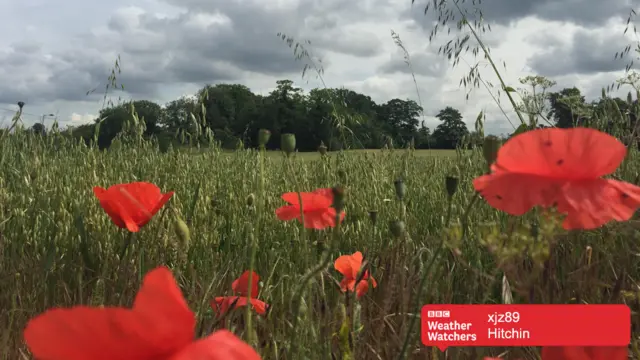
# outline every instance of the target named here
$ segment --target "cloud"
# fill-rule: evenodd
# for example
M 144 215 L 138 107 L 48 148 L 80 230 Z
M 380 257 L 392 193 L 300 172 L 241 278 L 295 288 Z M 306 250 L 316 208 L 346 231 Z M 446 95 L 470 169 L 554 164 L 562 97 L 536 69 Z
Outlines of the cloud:
M 303 47 L 316 62 L 324 67 L 324 80 L 329 87 L 345 87 L 362 92 L 380 103 L 395 98 L 421 100 L 425 110 L 425 119 L 431 128 L 439 123 L 432 117 L 448 104 L 459 109 L 471 127 L 479 110 L 487 111 L 489 131 L 501 132 L 511 127 L 483 84 L 466 98 L 467 93 L 459 84 L 470 68 L 476 65 L 487 83 L 496 83 L 496 77 L 487 61 L 464 51 L 456 67 L 438 51 L 439 47 L 469 32 L 454 29 L 449 35 L 444 27 L 432 42 L 427 38 L 438 17 L 434 12 L 423 13 L 427 0 L 417 0 L 412 7 L 410 0 L 366 0 L 351 2 L 331 0 L 138 0 L 133 4 L 120 0 L 90 5 L 74 0 L 24 0 L 19 2 L 0 2 L 0 32 L 15 34 L 0 41 L 0 109 L 8 109 L 18 101 L 26 101 L 25 121 L 36 122 L 42 113 L 57 113 L 61 121 L 76 123 L 91 121 L 101 108 L 106 85 L 117 58 L 119 67 L 114 72 L 116 85 L 124 85 L 124 90 L 109 89 L 107 96 L 151 100 L 162 104 L 185 94 L 192 94 L 204 85 L 224 82 L 245 84 L 255 92 L 266 95 L 279 79 L 289 78 L 306 90 L 323 85 L 311 75 L 303 80 L 300 75 L 305 59 L 294 59 L 295 41 L 310 40 Z M 596 95 L 603 83 L 612 81 L 621 74 L 625 62 L 614 62 L 612 56 L 629 42 L 621 34 L 629 9 L 640 5 L 640 0 L 612 0 L 605 2 L 593 0 L 526 0 L 520 1 L 492 0 L 481 3 L 483 14 L 492 31 L 480 32 L 483 42 L 488 45 L 504 79 L 511 86 L 517 85 L 519 77 L 537 73 L 550 76 L 562 84 L 579 84 L 584 93 Z M 420 95 L 419 99 L 408 67 L 390 35 L 392 29 L 399 34 L 410 55 Z M 291 48 L 277 35 L 279 31 L 294 38 Z M 471 17 L 476 16 L 469 0 L 462 7 Z M 472 38 L 468 44 L 471 49 L 477 45 Z M 53 7 L 57 10 L 55 17 L 49 16 Z
M 621 36 L 622 32 L 617 33 L 601 29 L 592 29 L 578 28 L 573 30 L 573 36 L 567 41 L 559 41 L 545 44 L 544 49 L 530 58 L 528 64 L 537 73 L 548 76 L 555 76 L 571 74 L 586 74 L 603 73 L 624 70 L 630 59 L 614 59 L 614 55 L 629 45 L 629 40 Z M 536 41 L 541 43 L 540 39 Z

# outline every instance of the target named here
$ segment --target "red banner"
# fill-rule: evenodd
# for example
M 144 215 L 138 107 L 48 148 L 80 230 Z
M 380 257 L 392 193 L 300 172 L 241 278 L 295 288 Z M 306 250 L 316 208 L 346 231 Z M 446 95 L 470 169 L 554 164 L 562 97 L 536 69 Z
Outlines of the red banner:
M 630 343 L 631 331 L 631 315 L 629 307 L 625 305 L 457 305 L 435 304 L 423 306 L 421 313 L 421 333 L 422 343 L 426 346 L 435 346 L 444 351 L 447 347 L 466 346 L 499 346 L 503 347 L 522 346 L 626 346 Z

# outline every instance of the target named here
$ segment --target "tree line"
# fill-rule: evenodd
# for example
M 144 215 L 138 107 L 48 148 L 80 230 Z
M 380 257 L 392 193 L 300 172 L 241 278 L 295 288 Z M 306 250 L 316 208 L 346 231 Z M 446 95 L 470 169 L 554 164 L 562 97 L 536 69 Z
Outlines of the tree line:
M 317 88 L 305 93 L 289 80 L 279 80 L 275 89 L 267 95 L 254 94 L 248 87 L 238 84 L 205 85 L 194 97 L 182 97 L 163 105 L 147 100 L 140 100 L 114 105 L 103 109 L 93 123 L 71 128 L 66 131 L 70 135 L 83 138 L 87 143 L 95 140 L 100 148 L 108 148 L 116 136 L 134 119 L 142 126 L 143 136 L 183 146 L 216 142 L 224 148 L 257 147 L 257 134 L 260 129 L 268 129 L 272 133 L 267 149 L 279 149 L 280 134 L 295 133 L 298 151 L 314 151 L 322 144 L 330 150 L 394 147 L 412 147 L 418 149 L 452 149 L 462 145 L 471 146 L 482 141 L 482 129 L 469 130 L 460 112 L 451 106 L 441 109 L 436 116 L 441 123 L 432 131 L 423 123 L 423 108 L 413 100 L 393 99 L 379 105 L 367 95 L 343 88 Z M 636 101 L 606 98 L 587 103 L 579 89 L 573 87 L 550 93 L 522 94 L 521 109 L 537 127 L 551 126 L 570 127 L 587 123 L 600 111 L 609 110 L 613 103 L 621 113 L 627 114 Z M 40 134 L 45 132 L 43 124 L 35 124 L 32 129 Z

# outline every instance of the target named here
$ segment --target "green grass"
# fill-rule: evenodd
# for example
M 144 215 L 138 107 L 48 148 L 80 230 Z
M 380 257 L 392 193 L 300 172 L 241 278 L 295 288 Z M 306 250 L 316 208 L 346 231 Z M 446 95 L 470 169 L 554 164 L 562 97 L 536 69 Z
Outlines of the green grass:
M 19 133 L 0 142 L 0 321 L 0 359 L 18 359 L 25 350 L 20 335 L 28 319 L 52 306 L 93 305 L 130 305 L 145 272 L 163 263 L 172 268 L 193 310 L 197 312 L 201 332 L 211 328 L 213 320 L 208 303 L 214 296 L 229 295 L 231 282 L 249 267 L 252 238 L 257 246 L 255 269 L 262 279 L 260 297 L 273 307 L 266 318 L 254 317 L 250 331 L 245 330 L 242 311 L 224 325 L 241 337 L 256 339 L 252 343 L 265 359 L 317 359 L 342 358 L 346 351 L 338 337 L 345 301 L 349 314 L 357 314 L 363 330 L 354 332 L 349 350 L 356 359 L 394 359 L 405 340 L 410 320 L 423 303 L 502 303 L 502 274 L 507 276 L 516 303 L 628 303 L 637 312 L 638 234 L 632 223 L 610 225 L 598 231 L 565 233 L 552 225 L 542 227 L 534 243 L 529 225 L 534 215 L 513 219 L 488 207 L 480 200 L 463 216 L 475 195 L 470 181 L 483 172 L 486 165 L 479 152 L 470 151 L 451 156 L 423 156 L 442 152 L 396 150 L 334 153 L 324 158 L 265 156 L 263 173 L 259 167 L 260 152 L 244 151 L 223 156 L 217 151 L 202 152 L 198 157 L 182 152 L 161 153 L 147 143 L 106 152 L 67 143 L 55 134 L 44 139 Z M 131 252 L 122 264 L 117 255 L 128 233 L 113 226 L 91 191 L 93 187 L 140 180 L 150 181 L 175 195 L 163 210 L 133 238 Z M 339 275 L 330 266 L 313 278 L 304 294 L 296 332 L 297 355 L 289 354 L 293 320 L 292 297 L 302 277 L 318 263 L 323 245 L 335 241 L 336 255 L 363 251 L 379 285 L 360 300 L 357 307 L 338 290 Z M 306 191 L 343 184 L 347 190 L 345 222 L 334 239 L 325 231 L 305 231 L 298 223 L 277 221 L 273 211 L 284 204 L 279 195 L 291 191 Z M 506 351 L 498 348 L 459 348 L 448 351 L 451 359 L 477 359 Z M 437 350 L 421 346 L 417 335 L 410 343 L 411 358 L 442 359 Z M 192 239 L 187 245 L 178 241 L 172 221 L 175 212 L 189 224 Z M 444 182 L 447 175 L 459 178 L 458 190 L 449 204 Z M 506 358 L 535 358 L 535 349 L 509 348 Z M 640 167 L 635 152 L 621 177 L 632 181 Z M 444 239 L 446 250 L 427 274 L 426 264 Z M 407 192 L 402 201 L 397 198 L 393 181 L 403 177 Z M 402 220 L 406 231 L 393 235 L 388 224 Z M 415 299 L 421 276 L 427 279 L 421 298 Z M 255 195 L 255 205 L 247 206 L 249 194 Z M 550 259 L 543 257 L 550 245 Z M 371 212 L 378 213 L 374 224 Z M 450 223 L 445 220 L 450 208 Z
M 456 150 L 440 149 L 421 149 L 417 150 L 414 150 L 414 156 L 419 157 L 449 157 L 456 156 Z M 403 149 L 393 151 L 376 149 L 365 149 L 363 150 L 348 150 L 343 152 L 349 155 L 359 155 L 367 153 L 372 154 L 387 152 L 397 155 L 404 154 Z M 298 152 L 295 156 L 302 159 L 316 160 L 320 158 L 320 153 L 316 152 Z M 267 151 L 266 153 L 268 157 L 275 158 L 280 158 L 284 156 L 281 151 Z M 193 153 L 194 152 L 199 153 L 209 151 L 205 149 L 200 150 L 190 149 L 184 149 L 184 151 Z M 237 151 L 224 151 L 224 155 L 235 155 Z

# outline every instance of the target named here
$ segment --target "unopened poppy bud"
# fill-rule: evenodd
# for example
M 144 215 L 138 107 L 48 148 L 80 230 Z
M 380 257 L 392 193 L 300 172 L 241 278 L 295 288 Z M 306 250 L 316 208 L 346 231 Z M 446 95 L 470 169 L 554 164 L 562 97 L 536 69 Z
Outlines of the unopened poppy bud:
M 25 104 L 23 101 L 20 101 L 16 104 L 18 105 L 20 110 L 22 110 L 22 109 Z
M 271 134 L 271 133 L 269 130 L 265 129 L 260 129 L 258 135 L 258 142 L 260 147 L 264 147 L 269 141 Z
M 500 140 L 496 136 L 490 135 L 484 139 L 483 148 L 483 155 L 487 163 L 489 168 L 495 161 L 497 157 L 498 151 L 500 147 Z
M 400 238 L 404 233 L 405 229 L 405 224 L 404 222 L 400 220 L 396 220 L 391 222 L 389 227 L 391 232 L 396 238 Z
M 378 216 L 378 212 L 376 210 L 373 210 L 369 211 L 369 217 L 374 226 L 375 224 L 376 226 Z
M 187 224 L 179 217 L 175 216 L 174 220 L 175 232 L 177 236 L 180 241 L 180 245 L 184 248 L 188 247 L 190 240 L 190 231 Z
M 402 201 L 404 198 L 406 191 L 406 186 L 401 178 L 394 181 L 394 183 L 395 191 L 398 199 Z
M 449 176 L 448 175 L 445 179 L 445 185 L 448 197 L 451 198 L 456 193 L 459 181 L 457 177 Z
M 319 147 L 318 146 L 318 151 L 322 156 L 326 155 L 327 151 L 327 147 L 325 146 L 324 142 L 321 141 L 321 143 Z
M 247 197 L 246 202 L 247 206 L 251 207 L 252 206 L 253 206 L 255 199 L 255 195 L 252 193 L 250 193 Z
M 288 155 L 289 155 L 295 151 L 296 145 L 296 140 L 295 135 L 290 133 L 286 133 L 281 135 L 281 149 Z
M 336 186 L 338 187 L 332 187 L 333 201 L 333 206 L 336 211 L 337 214 L 340 214 L 344 209 L 344 201 L 345 191 L 343 187 Z

